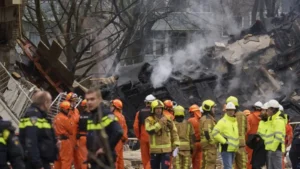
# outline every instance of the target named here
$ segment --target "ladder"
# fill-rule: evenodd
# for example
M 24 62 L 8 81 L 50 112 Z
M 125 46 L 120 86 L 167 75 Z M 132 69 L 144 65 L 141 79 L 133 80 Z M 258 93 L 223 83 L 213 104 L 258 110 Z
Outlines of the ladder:
M 51 119 L 53 119 L 59 111 L 59 107 L 60 103 L 64 101 L 65 99 L 66 101 L 66 97 L 68 93 L 66 92 L 62 92 L 58 94 L 56 98 L 55 98 L 51 104 L 50 109 L 50 111 L 48 115 Z M 77 108 L 79 104 L 80 104 L 82 100 L 81 96 L 80 96 L 76 104 L 75 108 Z
M 32 102 L 31 97 L 36 86 L 21 77 L 16 80 L 12 76 L 11 74 L 5 67 L 1 62 L 0 65 L 0 115 L 6 120 L 11 120 L 13 125 L 17 128 L 18 128 L 19 119 L 22 117 L 27 108 Z

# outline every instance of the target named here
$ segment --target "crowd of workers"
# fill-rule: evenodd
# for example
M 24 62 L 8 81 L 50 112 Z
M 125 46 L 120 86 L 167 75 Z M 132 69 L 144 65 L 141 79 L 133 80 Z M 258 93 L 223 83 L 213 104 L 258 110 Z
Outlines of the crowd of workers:
M 292 144 L 289 155 L 294 169 L 300 166 L 299 154 L 300 136 L 300 126 L 295 129 L 294 138 L 292 128 L 288 122 L 288 116 L 284 112 L 283 107 L 275 100 L 271 100 L 264 104 L 257 102 L 253 105 L 253 111 L 246 110 L 242 112 L 239 108 L 238 98 L 232 96 L 228 97 L 224 105 L 222 118 L 217 122 L 215 118 L 216 104 L 211 100 L 206 100 L 199 106 L 195 104 L 190 106 L 187 111 L 180 105 L 176 105 L 170 100 L 161 101 L 149 94 L 145 99 L 145 107 L 139 110 L 136 114 L 134 122 L 134 132 L 140 143 L 142 162 L 144 169 L 190 169 L 216 169 L 219 150 L 221 155 L 224 169 L 259 169 L 266 165 L 268 169 L 278 169 L 285 168 L 284 163 L 286 148 Z M 14 134 L 15 130 L 9 121 L 0 120 L 0 169 L 51 169 L 50 163 L 54 163 L 54 169 L 70 169 L 73 164 L 75 169 L 100 169 L 109 167 L 119 169 L 124 169 L 123 146 L 128 141 L 126 120 L 122 114 L 123 104 L 118 98 L 109 102 L 103 100 L 99 89 L 90 89 L 85 93 L 85 98 L 77 110 L 78 96 L 74 93 L 69 93 L 66 98 L 59 106 L 59 112 L 52 121 L 48 114 L 52 98 L 47 91 L 37 91 L 32 98 L 33 103 L 27 110 L 25 114 L 20 120 L 18 137 Z M 190 115 L 187 120 L 186 112 Z

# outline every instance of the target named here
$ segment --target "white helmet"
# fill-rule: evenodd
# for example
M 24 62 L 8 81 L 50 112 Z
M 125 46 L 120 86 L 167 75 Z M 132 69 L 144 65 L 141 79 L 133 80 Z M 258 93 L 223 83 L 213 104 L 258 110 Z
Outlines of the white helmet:
M 203 113 L 203 110 L 201 105 L 200 110 L 200 112 Z
M 146 97 L 144 101 L 145 102 L 151 102 L 157 99 L 156 98 L 156 97 L 151 94 L 147 96 Z
M 279 108 L 280 105 L 279 102 L 273 99 L 274 100 L 271 100 L 268 102 L 269 108 Z
M 262 102 L 259 101 L 255 103 L 254 106 L 255 107 L 262 108 L 263 106 Z
M 269 107 L 269 105 L 267 101 L 262 107 L 262 109 L 267 110 Z
M 279 105 L 279 109 L 280 111 L 284 111 L 284 109 L 282 105 Z
M 236 109 L 235 105 L 231 102 L 230 102 L 226 104 L 226 110 L 236 110 Z

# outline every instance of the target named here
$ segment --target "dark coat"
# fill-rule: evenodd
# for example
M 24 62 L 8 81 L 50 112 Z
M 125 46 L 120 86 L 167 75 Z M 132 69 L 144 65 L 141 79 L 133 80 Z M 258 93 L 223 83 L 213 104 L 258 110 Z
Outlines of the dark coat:
M 251 165 L 252 163 L 252 168 L 260 168 L 266 164 L 267 160 L 267 150 L 266 152 L 265 147 L 263 139 L 257 134 L 253 134 L 248 136 L 247 145 L 247 146 L 253 150 L 252 158 Z

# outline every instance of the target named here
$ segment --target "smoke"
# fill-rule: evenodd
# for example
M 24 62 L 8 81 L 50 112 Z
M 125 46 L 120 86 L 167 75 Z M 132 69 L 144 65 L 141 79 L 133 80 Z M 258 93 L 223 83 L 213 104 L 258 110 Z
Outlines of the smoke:
M 211 67 L 211 65 L 201 63 L 201 59 L 206 55 L 205 49 L 214 45 L 215 42 L 219 42 L 225 40 L 221 38 L 222 32 L 222 27 L 226 28 L 227 32 L 230 34 L 234 34 L 239 32 L 238 26 L 232 14 L 229 9 L 216 1 L 209 1 L 208 8 L 209 6 L 214 13 L 201 13 L 196 16 L 195 13 L 187 13 L 183 22 L 186 23 L 188 19 L 188 21 L 195 25 L 201 30 L 203 31 L 201 35 L 196 34 L 191 38 L 191 42 L 183 49 L 178 50 L 172 53 L 168 53 L 162 57 L 158 58 L 153 71 L 151 75 L 151 81 L 154 88 L 161 87 L 169 78 L 180 79 L 185 75 L 192 78 L 197 78 L 201 72 L 209 72 L 208 67 Z M 192 1 L 190 9 L 192 11 L 196 11 L 203 8 L 203 6 L 198 6 L 200 5 Z M 175 75 L 175 72 L 180 72 L 180 75 Z M 218 64 L 213 67 L 218 68 Z
M 251 60 L 246 63 L 238 63 L 233 66 L 234 77 L 226 81 L 227 85 L 226 91 L 224 88 L 222 80 L 222 76 L 230 70 L 223 70 L 224 63 L 222 63 L 219 54 L 214 54 L 212 55 L 218 59 L 210 63 L 206 62 L 207 54 L 205 50 L 209 47 L 214 46 L 216 42 L 221 42 L 225 40 L 221 37 L 223 25 L 226 29 L 228 34 L 237 34 L 241 31 L 229 8 L 214 1 L 210 1 L 212 9 L 212 11 L 218 11 L 211 14 L 203 15 L 195 17 L 190 17 L 194 24 L 196 24 L 204 33 L 200 35 L 194 35 L 191 41 L 187 46 L 172 53 L 168 53 L 164 56 L 157 59 L 157 63 L 154 65 L 154 69 L 151 75 L 151 81 L 154 88 L 161 87 L 168 79 L 172 78 L 180 80 L 185 76 L 196 78 L 203 73 L 212 73 L 218 77 L 216 86 L 214 92 L 217 98 L 222 100 L 230 95 L 239 94 L 241 100 L 242 106 L 249 107 L 258 101 L 265 102 L 272 99 L 277 98 L 283 95 L 290 95 L 294 88 L 296 78 L 291 71 L 287 73 L 282 74 L 275 77 L 278 82 L 281 79 L 280 85 L 281 87 L 279 91 L 276 91 L 267 78 L 263 76 L 261 72 L 250 72 L 247 77 L 243 77 L 244 69 L 245 64 L 250 70 L 252 65 L 262 65 Z M 242 48 L 237 52 L 241 53 L 241 58 L 249 55 L 252 49 Z M 193 10 L 199 8 L 201 8 L 194 3 L 191 8 Z M 257 81 L 254 88 L 253 83 L 248 83 L 248 81 Z M 261 57 L 268 55 L 266 53 L 260 53 Z M 262 49 L 268 46 L 260 46 Z M 261 78 L 251 77 L 256 76 Z

